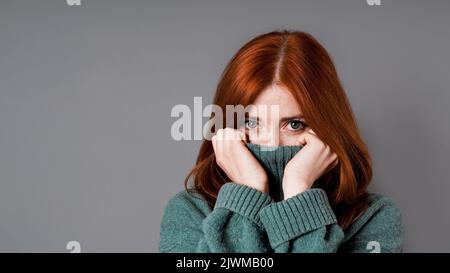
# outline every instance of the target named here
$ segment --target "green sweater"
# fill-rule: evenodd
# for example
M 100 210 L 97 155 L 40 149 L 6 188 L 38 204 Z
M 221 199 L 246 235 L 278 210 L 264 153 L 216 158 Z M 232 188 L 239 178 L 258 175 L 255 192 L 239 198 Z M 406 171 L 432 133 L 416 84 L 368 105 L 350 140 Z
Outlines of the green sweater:
M 353 224 L 344 231 L 337 223 L 336 217 L 329 203 L 326 192 L 319 188 L 312 188 L 283 201 L 282 194 L 281 181 L 285 165 L 302 146 L 285 146 L 273 151 L 264 151 L 259 145 L 247 144 L 249 148 L 265 169 L 269 178 L 269 195 L 253 188 L 240 184 L 229 182 L 221 186 L 214 207 L 210 208 L 204 198 L 199 193 L 189 193 L 183 189 L 172 197 L 165 208 L 160 227 L 159 252 L 212 252 L 216 253 L 237 252 L 261 253 L 266 252 L 294 253 L 307 252 L 401 252 L 403 248 L 403 230 L 400 211 L 391 199 L 377 194 L 369 194 L 369 208 Z

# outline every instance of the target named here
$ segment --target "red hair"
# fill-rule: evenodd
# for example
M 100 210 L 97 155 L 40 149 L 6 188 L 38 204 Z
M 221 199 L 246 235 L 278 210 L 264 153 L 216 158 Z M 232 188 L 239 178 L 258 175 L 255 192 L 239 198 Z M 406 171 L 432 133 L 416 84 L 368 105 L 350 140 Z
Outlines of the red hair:
M 299 105 L 306 122 L 323 142 L 327 144 L 338 156 L 339 164 L 316 180 L 316 185 L 326 191 L 331 205 L 337 216 L 339 225 L 345 230 L 367 207 L 367 187 L 372 177 L 371 159 L 368 150 L 359 133 L 354 115 L 331 58 L 323 46 L 307 32 L 283 30 L 271 32 L 255 37 L 240 48 L 227 65 L 218 84 L 213 103 L 221 107 L 225 117 L 229 117 L 226 113 L 226 105 L 241 105 L 246 106 L 253 103 L 258 95 L 267 87 L 273 84 L 281 85 L 291 92 Z M 210 206 L 214 206 L 220 186 L 230 181 L 216 162 L 211 140 L 204 140 L 201 145 L 196 163 L 185 179 L 185 190 L 198 192 L 206 199 Z M 193 188 L 188 188 L 188 180 L 193 177 Z

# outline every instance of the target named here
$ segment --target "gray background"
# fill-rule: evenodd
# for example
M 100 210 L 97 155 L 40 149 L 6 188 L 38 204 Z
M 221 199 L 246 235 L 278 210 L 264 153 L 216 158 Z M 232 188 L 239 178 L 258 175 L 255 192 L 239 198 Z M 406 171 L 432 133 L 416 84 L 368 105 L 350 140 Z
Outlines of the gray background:
M 373 156 L 375 173 L 371 190 L 393 197 L 401 209 L 406 230 L 406 252 L 450 252 L 450 199 L 450 120 L 450 1 L 381 0 L 382 6 L 368 6 L 365 0 L 225 1 L 140 1 L 82 0 L 82 6 L 68 6 L 64 0 L 42 1 L 0 0 L 0 251 L 66 252 L 66 242 L 74 240 L 79 241 L 83 252 L 155 252 L 158 248 L 160 219 L 168 199 L 182 188 L 184 176 L 193 165 L 199 146 L 199 141 L 176 142 L 170 138 L 170 127 L 176 119 L 170 117 L 171 108 L 178 103 L 193 106 L 193 96 L 203 96 L 203 104 L 210 104 L 221 72 L 232 55 L 251 37 L 276 29 L 287 28 L 308 31 L 320 40 L 332 55 L 365 139 Z

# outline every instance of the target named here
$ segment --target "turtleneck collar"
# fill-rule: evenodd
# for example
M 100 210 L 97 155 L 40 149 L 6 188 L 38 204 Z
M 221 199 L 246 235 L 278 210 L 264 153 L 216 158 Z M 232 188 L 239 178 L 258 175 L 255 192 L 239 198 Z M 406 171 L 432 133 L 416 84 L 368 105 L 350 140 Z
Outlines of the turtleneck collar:
M 267 173 L 269 186 L 269 195 L 276 201 L 280 201 L 284 199 L 282 185 L 283 176 L 285 167 L 289 160 L 293 158 L 295 155 L 303 146 L 285 146 L 271 147 L 257 144 L 247 143 L 246 145 L 252 153 L 260 163 Z

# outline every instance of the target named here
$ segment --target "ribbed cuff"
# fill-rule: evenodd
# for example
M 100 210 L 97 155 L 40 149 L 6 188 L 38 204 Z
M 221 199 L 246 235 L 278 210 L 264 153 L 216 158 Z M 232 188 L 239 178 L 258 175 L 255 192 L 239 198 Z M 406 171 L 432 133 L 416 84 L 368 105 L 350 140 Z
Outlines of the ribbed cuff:
M 265 228 L 272 247 L 275 247 L 282 243 L 290 240 L 308 232 L 330 224 L 337 223 L 336 217 L 329 203 L 326 193 L 323 189 L 315 188 L 303 192 L 285 200 L 271 204 L 260 210 L 260 219 Z
M 251 187 L 245 185 L 232 182 L 228 182 L 221 186 L 218 195 L 215 205 L 215 207 L 221 207 L 226 208 L 232 211 L 248 218 L 252 220 L 259 225 L 262 226 L 259 215 L 260 210 L 264 207 L 268 205 L 273 202 L 272 198 L 268 195 Z

